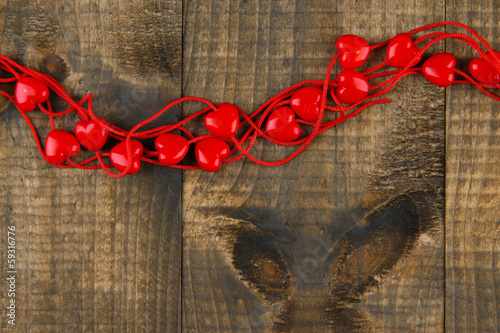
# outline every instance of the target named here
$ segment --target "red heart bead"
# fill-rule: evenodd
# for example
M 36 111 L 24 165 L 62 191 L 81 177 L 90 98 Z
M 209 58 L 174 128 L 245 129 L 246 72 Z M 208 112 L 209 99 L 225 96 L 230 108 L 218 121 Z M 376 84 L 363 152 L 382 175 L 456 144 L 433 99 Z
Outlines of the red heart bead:
M 126 141 L 123 141 L 115 146 L 110 153 L 110 158 L 113 166 L 121 172 L 125 170 L 128 164 L 127 156 Z M 132 165 L 127 174 L 134 174 L 139 171 L 141 166 L 139 157 L 143 154 L 143 146 L 140 141 L 134 140 L 130 140 L 130 144 L 132 156 L 131 157 L 132 161 Z
M 209 138 L 198 141 L 195 146 L 195 156 L 197 161 L 201 168 L 209 172 L 214 172 L 220 169 L 221 165 L 223 159 L 229 156 L 230 151 L 230 147 L 226 142 L 216 138 Z
M 309 86 L 298 90 L 292 95 L 291 99 L 290 104 L 293 110 L 299 117 L 305 120 L 310 121 L 316 121 L 318 117 L 322 92 L 320 88 Z
M 32 77 L 21 77 L 17 82 L 15 89 L 15 100 L 18 106 L 21 111 L 28 112 L 34 110 L 38 104 L 45 102 L 49 96 L 49 91 L 47 87 L 44 82 Z
M 361 74 L 355 70 L 351 69 L 345 69 L 339 73 L 338 81 L 339 87 L 335 90 L 333 87 L 330 92 L 335 95 L 340 102 L 344 104 L 351 104 L 357 102 L 361 100 L 368 94 L 369 90 L 369 85 L 367 79 Z
M 341 66 L 346 69 L 354 69 L 362 65 L 366 60 L 370 52 L 370 46 L 368 42 L 359 36 L 353 35 L 344 35 L 338 38 L 335 44 L 337 50 L 341 55 L 339 61 Z
M 167 133 L 161 135 L 156 138 L 155 142 L 155 146 L 158 151 L 158 159 L 161 164 L 167 166 L 174 165 L 181 161 L 188 152 L 189 148 L 188 140 L 180 135 L 172 133 Z
M 74 128 L 75 135 L 79 142 L 87 149 L 93 151 L 97 151 L 101 149 L 104 145 L 108 137 L 108 130 L 100 125 L 96 120 L 92 119 L 89 121 L 82 120 L 77 123 Z M 99 118 L 100 121 L 104 122 L 104 119 Z
M 398 68 L 404 68 L 419 51 L 420 51 L 418 47 L 414 46 L 412 40 L 410 36 L 404 33 L 400 33 L 391 39 L 388 46 L 386 54 L 386 58 L 390 66 Z M 420 55 L 412 65 L 412 66 L 420 61 L 421 57 Z
M 432 83 L 438 86 L 443 87 L 447 87 L 453 84 L 454 78 L 455 76 L 453 70 L 455 67 L 457 60 L 453 55 L 449 53 L 443 52 L 432 56 L 423 63 L 422 69 L 423 75 Z
M 482 83 L 491 84 L 495 84 L 500 82 L 500 75 L 492 65 L 486 60 L 482 58 L 477 58 L 472 60 L 469 64 L 469 71 L 473 78 Z M 500 52 L 493 50 L 494 53 L 500 61 Z M 487 54 L 490 58 L 493 58 L 491 52 L 488 51 Z
M 57 165 L 61 164 L 65 161 L 67 157 L 72 157 L 78 154 L 80 150 L 80 145 L 77 139 L 70 133 L 66 131 L 62 130 L 52 130 L 48 135 L 45 142 L 45 154 L 49 163 Z
M 234 135 L 237 131 L 239 126 L 239 113 L 236 107 L 232 104 L 228 103 L 225 103 L 218 106 L 217 110 L 209 113 L 205 116 L 204 121 L 206 127 L 209 132 L 217 136 L 224 137 L 230 137 Z
M 269 117 L 266 124 L 266 133 L 271 137 L 277 140 L 284 141 L 293 141 L 297 139 L 300 135 L 302 131 L 301 127 L 299 125 L 295 120 L 295 115 L 292 109 L 286 106 L 282 106 L 273 111 Z

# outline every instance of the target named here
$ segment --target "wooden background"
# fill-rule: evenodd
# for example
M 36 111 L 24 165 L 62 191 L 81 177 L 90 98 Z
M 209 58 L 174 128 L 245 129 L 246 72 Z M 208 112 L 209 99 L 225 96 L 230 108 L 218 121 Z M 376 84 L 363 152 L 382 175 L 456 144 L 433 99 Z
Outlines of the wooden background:
M 115 180 L 100 172 L 55 169 L 42 160 L 20 114 L 4 99 L 0 100 L 0 253 L 2 330 L 38 332 L 273 332 L 409 332 L 500 332 L 500 234 L 499 230 L 500 116 L 497 104 L 469 86 L 436 87 L 417 77 L 403 79 L 389 95 L 393 103 L 374 107 L 317 138 L 303 154 L 285 166 L 269 168 L 242 161 L 227 165 L 215 174 L 198 171 L 182 172 L 148 165 L 138 174 Z M 0 1 L 0 52 L 28 66 L 56 77 L 70 94 L 77 98 L 93 91 L 95 113 L 112 122 L 128 128 L 179 96 L 200 96 L 216 102 L 231 102 L 250 112 L 274 94 L 303 79 L 321 79 L 334 50 L 334 42 L 341 34 L 357 34 L 374 44 L 397 34 L 436 21 L 455 20 L 471 26 L 496 48 L 500 49 L 500 9 L 494 0 L 476 1 L 455 0 L 401 1 L 272 0 L 79 1 L 74 2 L 5 0 Z M 16 325 L 7 325 L 7 226 L 16 226 Z M 458 56 L 460 69 L 475 55 L 462 44 L 448 41 L 436 45 L 431 52 L 448 51 Z M 290 151 L 259 142 L 253 152 L 264 159 L 280 159 Z M 197 105 L 185 105 L 182 110 L 174 108 L 160 121 L 170 123 L 199 109 Z M 30 114 L 43 138 L 50 129 L 46 116 L 36 112 Z M 368 66 L 380 62 L 385 55 L 383 49 L 371 55 Z M 66 117 L 56 125 L 69 130 L 77 119 Z

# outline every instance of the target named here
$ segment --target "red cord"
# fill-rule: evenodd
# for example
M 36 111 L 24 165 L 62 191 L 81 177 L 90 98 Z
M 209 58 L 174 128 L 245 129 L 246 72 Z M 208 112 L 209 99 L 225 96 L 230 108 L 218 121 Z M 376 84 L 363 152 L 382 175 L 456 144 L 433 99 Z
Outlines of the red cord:
M 370 86 L 370 94 L 361 100 L 351 105 L 342 105 L 333 93 L 333 105 L 327 105 L 327 96 L 330 89 L 338 86 L 337 79 L 331 80 L 331 72 L 340 55 L 333 57 L 327 69 L 323 80 L 307 80 L 293 85 L 274 96 L 249 115 L 238 109 L 243 119 L 239 125 L 248 127 L 241 137 L 218 138 L 234 145 L 228 158 L 222 161 L 227 163 L 233 162 L 245 157 L 260 165 L 267 166 L 281 165 L 290 161 L 303 151 L 317 135 L 353 117 L 366 108 L 376 104 L 389 103 L 390 99 L 375 99 L 390 91 L 402 78 L 408 75 L 422 76 L 422 69 L 409 66 L 420 58 L 424 52 L 435 44 L 445 39 L 452 38 L 460 41 L 477 51 L 479 56 L 489 62 L 500 74 L 500 62 L 488 43 L 469 27 L 461 23 L 445 21 L 428 25 L 406 32 L 410 35 L 439 27 L 450 25 L 465 29 L 471 36 L 459 33 L 432 32 L 415 39 L 414 44 L 425 43 L 405 68 L 383 72 L 377 72 L 388 64 L 387 60 L 360 73 L 368 80 L 388 76 L 385 81 Z M 0 79 L 0 83 L 11 83 L 27 76 L 36 78 L 46 84 L 54 93 L 67 102 L 68 109 L 54 113 L 51 103 L 47 100 L 46 105 L 38 104 L 39 109 L 49 117 L 51 128 L 55 129 L 54 118 L 66 115 L 74 111 L 82 120 L 88 121 L 92 118 L 108 131 L 110 136 L 121 141 L 125 141 L 128 163 L 123 172 L 116 174 L 109 170 L 112 165 L 103 161 L 103 157 L 109 158 L 109 153 L 96 152 L 96 156 L 77 163 L 67 157 L 66 164 L 54 165 L 61 168 L 102 169 L 109 175 L 116 178 L 122 177 L 130 171 L 133 162 L 131 143 L 131 139 L 152 139 L 177 129 L 189 136 L 188 143 L 192 144 L 204 139 L 217 137 L 211 134 L 196 136 L 183 126 L 189 122 L 213 110 L 217 110 L 219 105 L 199 97 L 183 97 L 171 102 L 149 118 L 141 122 L 129 130 L 122 129 L 107 122 L 95 115 L 92 106 L 92 94 L 88 94 L 76 103 L 54 78 L 19 64 L 0 53 L 0 70 L 10 73 L 12 77 Z M 277 140 L 269 136 L 263 129 L 263 125 L 268 116 L 279 107 L 290 104 L 290 97 L 299 89 L 306 86 L 314 86 L 322 89 L 318 119 L 314 122 L 298 119 L 297 123 L 313 127 L 312 133 L 304 137 L 291 142 Z M 149 130 L 139 131 L 142 127 L 152 122 L 172 107 L 185 102 L 194 102 L 205 104 L 205 108 L 175 124 L 160 126 Z M 258 137 L 278 145 L 299 147 L 288 156 L 278 161 L 264 161 L 253 156 L 250 152 Z M 500 101 L 500 97 L 486 90 L 500 88 L 500 84 L 493 85 L 478 82 L 462 71 L 454 68 L 453 72 L 465 79 L 454 79 L 453 83 L 474 85 L 486 95 Z M 14 98 L 6 92 L 0 90 L 0 94 L 6 97 L 16 105 L 32 132 L 39 151 L 43 158 L 48 161 L 36 130 L 26 113 L 20 110 Z M 161 164 L 156 160 L 150 158 L 157 156 L 158 152 L 145 150 L 139 159 L 144 163 Z M 328 122 L 322 122 L 326 111 L 337 112 L 337 118 Z M 172 167 L 182 169 L 201 169 L 197 165 L 173 165 Z M 390 40 L 370 46 L 371 50 L 387 45 Z M 87 109 L 83 106 L 87 102 Z

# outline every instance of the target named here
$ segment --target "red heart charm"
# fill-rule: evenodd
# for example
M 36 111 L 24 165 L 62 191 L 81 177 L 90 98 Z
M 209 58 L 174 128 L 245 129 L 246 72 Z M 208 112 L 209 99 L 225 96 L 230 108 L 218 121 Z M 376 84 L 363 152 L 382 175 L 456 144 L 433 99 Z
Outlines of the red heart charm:
M 220 169 L 221 165 L 223 159 L 229 156 L 230 151 L 230 147 L 226 142 L 216 138 L 210 138 L 198 141 L 195 146 L 195 156 L 197 161 L 201 168 L 209 172 L 214 172 Z
M 237 131 L 239 126 L 239 113 L 237 109 L 233 104 L 228 103 L 224 103 L 217 107 L 217 111 L 212 111 L 205 116 L 204 121 L 206 127 L 209 132 L 217 136 L 224 137 L 230 137 L 234 135 Z
M 335 90 L 333 87 L 330 92 L 335 95 L 340 102 L 344 104 L 352 104 L 357 102 L 361 100 L 368 94 L 369 90 L 369 85 L 367 79 L 361 74 L 355 70 L 351 69 L 345 69 L 339 73 L 338 81 L 339 87 Z
M 123 141 L 115 146 L 110 153 L 110 158 L 112 163 L 115 168 L 122 172 L 126 169 L 128 163 L 127 156 L 126 141 Z M 140 141 L 134 140 L 130 140 L 130 144 L 132 155 L 132 165 L 127 174 L 134 174 L 139 171 L 141 166 L 139 157 L 143 154 L 143 146 Z
M 362 65 L 366 60 L 370 52 L 370 46 L 368 42 L 359 36 L 353 35 L 347 34 L 349 35 L 344 35 L 338 38 L 335 44 L 337 51 L 341 54 L 339 62 L 342 67 L 346 69 L 354 69 Z
M 273 111 L 269 117 L 266 124 L 266 133 L 271 137 L 277 140 L 284 141 L 293 141 L 297 139 L 300 135 L 302 130 L 298 123 L 295 120 L 295 115 L 292 109 L 286 106 L 282 106 Z
M 500 75 L 492 65 L 486 60 L 482 58 L 474 58 L 469 64 L 469 71 L 473 78 L 482 83 L 491 84 L 495 84 L 500 82 Z M 494 53 L 500 61 L 500 52 L 493 50 Z M 492 59 L 492 54 L 488 50 L 487 55 Z
M 17 82 L 15 89 L 15 100 L 18 106 L 21 111 L 26 112 L 32 111 L 36 108 L 37 104 L 43 103 L 48 99 L 49 95 L 49 91 L 45 83 L 36 78 L 30 77 L 21 77 Z
M 108 130 L 100 125 L 96 120 L 92 119 L 89 121 L 82 120 L 77 123 L 74 128 L 75 135 L 79 142 L 87 149 L 91 151 L 97 151 L 101 149 L 104 145 L 107 139 L 108 135 Z M 104 122 L 104 119 L 99 118 L 100 121 Z
M 398 68 L 404 68 L 419 51 L 420 51 L 418 47 L 414 46 L 412 40 L 410 36 L 404 33 L 400 33 L 391 39 L 388 46 L 386 54 L 386 58 L 390 66 Z M 411 65 L 412 66 L 419 62 L 421 58 L 421 56 Z
M 453 70 L 455 67 L 457 60 L 452 54 L 444 52 L 444 53 L 435 54 L 425 61 L 422 67 L 422 71 L 424 76 L 432 83 L 438 86 L 443 87 L 447 87 L 453 84 L 455 76 Z
M 155 146 L 158 151 L 158 159 L 161 164 L 167 166 L 174 165 L 181 161 L 188 152 L 189 148 L 188 140 L 180 135 L 172 133 L 167 133 L 161 135 L 156 138 L 155 142 Z
M 52 164 L 57 165 L 62 164 L 67 158 L 77 155 L 80 150 L 80 145 L 77 139 L 70 133 L 66 131 L 62 130 L 52 130 L 48 135 L 45 142 L 45 153 L 48 161 Z
M 318 117 L 319 111 L 322 92 L 320 88 L 310 86 L 298 90 L 291 96 L 290 104 L 293 110 L 299 117 L 305 120 L 310 121 L 316 121 Z

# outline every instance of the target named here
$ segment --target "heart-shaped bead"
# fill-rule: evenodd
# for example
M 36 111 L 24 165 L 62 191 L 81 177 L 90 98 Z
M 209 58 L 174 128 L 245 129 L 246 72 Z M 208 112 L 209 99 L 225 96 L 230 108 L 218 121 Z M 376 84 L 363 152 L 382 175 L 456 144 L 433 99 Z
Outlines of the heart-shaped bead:
M 204 121 L 206 127 L 209 132 L 217 136 L 224 137 L 230 137 L 234 135 L 237 131 L 239 126 L 239 113 L 237 108 L 233 104 L 227 103 L 223 103 L 216 108 L 218 109 L 209 113 L 205 116 Z
M 457 60 L 453 55 L 449 53 L 443 52 L 444 53 L 439 53 L 432 56 L 423 63 L 422 69 L 423 75 L 432 83 L 438 86 L 443 87 L 447 87 L 453 84 L 455 76 L 453 70 L 455 67 Z
M 286 106 L 282 106 L 273 111 L 269 117 L 266 124 L 266 133 L 271 137 L 277 140 L 284 141 L 293 141 L 297 139 L 300 135 L 302 131 L 301 127 L 299 125 L 295 120 L 295 115 L 292 109 Z
M 80 150 L 80 145 L 78 141 L 73 134 L 63 130 L 52 130 L 48 135 L 45 142 L 45 154 L 49 163 L 56 165 L 62 164 L 67 158 L 77 155 Z
M 367 79 L 361 74 L 355 70 L 351 69 L 345 69 L 339 73 L 338 80 L 339 87 L 335 90 L 333 87 L 330 92 L 335 95 L 340 102 L 344 104 L 352 104 L 357 102 L 361 100 L 368 94 L 369 90 L 369 85 Z
M 110 158 L 113 166 L 121 172 L 125 170 L 128 164 L 127 156 L 126 141 L 122 141 L 113 148 L 110 153 Z M 132 161 L 132 165 L 127 174 L 134 174 L 139 171 L 141 166 L 139 157 L 143 154 L 143 146 L 140 141 L 134 140 L 130 140 L 130 144 L 132 156 L 131 157 Z
M 93 151 L 97 151 L 101 149 L 104 145 L 108 137 L 108 130 L 100 125 L 94 118 L 89 121 L 82 120 L 77 123 L 74 128 L 75 135 L 79 142 L 87 149 Z M 98 118 L 102 122 L 104 122 L 104 119 Z
M 390 66 L 398 68 L 404 68 L 416 55 L 420 51 L 418 47 L 414 46 L 412 40 L 410 36 L 404 33 L 400 33 L 392 38 L 389 43 L 386 53 L 386 58 Z M 416 61 L 412 63 L 411 67 L 412 66 L 419 62 L 422 56 L 419 56 Z
M 370 52 L 370 46 L 368 42 L 359 36 L 353 35 L 347 34 L 349 35 L 344 35 L 338 38 L 335 43 L 337 51 L 340 53 L 340 57 L 339 61 L 341 66 L 346 69 L 354 69 L 362 65 L 366 60 Z
M 495 84 L 500 82 L 500 75 L 492 65 L 486 60 L 482 58 L 474 58 L 469 64 L 469 71 L 473 78 L 482 83 L 491 84 Z M 500 52 L 493 50 L 494 53 L 500 61 Z M 487 54 L 490 58 L 493 58 L 491 52 L 488 51 Z
M 161 164 L 167 166 L 174 165 L 181 161 L 188 152 L 189 148 L 188 140 L 180 135 L 172 133 L 167 133 L 161 135 L 156 138 L 155 142 L 155 146 L 158 152 L 158 159 Z
M 229 156 L 230 151 L 230 147 L 226 142 L 216 138 L 209 138 L 198 141 L 195 146 L 195 156 L 197 161 L 201 168 L 209 172 L 214 172 L 220 169 L 221 165 L 223 159 Z
M 30 77 L 21 77 L 17 82 L 15 89 L 15 99 L 16 103 L 21 111 L 26 112 L 32 111 L 36 108 L 37 104 L 43 103 L 48 99 L 49 95 L 49 91 L 45 83 L 36 78 Z
M 291 107 L 299 117 L 305 120 L 310 121 L 316 121 L 318 117 L 319 111 L 322 92 L 320 88 L 310 86 L 297 90 L 292 96 L 290 102 Z

